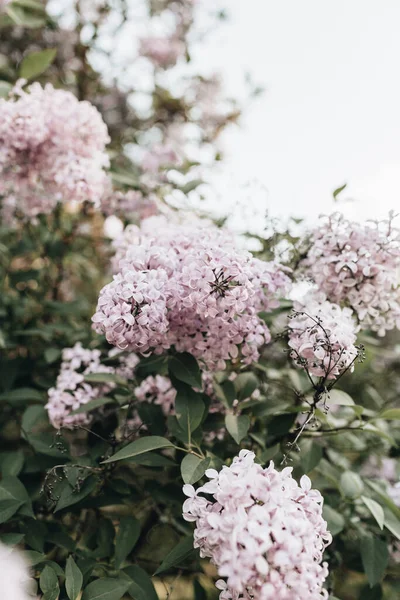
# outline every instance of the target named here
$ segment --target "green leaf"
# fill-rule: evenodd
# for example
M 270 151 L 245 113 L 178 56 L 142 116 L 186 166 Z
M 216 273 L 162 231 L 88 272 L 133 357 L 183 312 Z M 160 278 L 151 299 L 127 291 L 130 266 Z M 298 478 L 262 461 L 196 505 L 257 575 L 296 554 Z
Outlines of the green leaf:
M 45 18 L 36 15 L 35 13 L 28 10 L 24 10 L 21 0 L 15 0 L 10 4 L 6 7 L 6 13 L 11 20 L 17 25 L 24 27 L 31 28 L 37 28 L 43 26 L 46 22 Z
M 190 555 L 194 553 L 193 542 L 193 537 L 191 536 L 181 541 L 165 558 L 162 563 L 156 571 L 155 576 L 170 569 L 176 566 L 180 566 Z
M 49 566 L 45 566 L 40 576 L 40 588 L 44 594 L 41 600 L 57 600 L 60 590 L 57 576 L 54 570 Z
M 55 509 L 54 512 L 57 512 L 75 504 L 79 502 L 83 499 L 90 495 L 95 488 L 97 484 L 97 480 L 94 476 L 89 476 L 84 482 L 80 490 L 76 492 L 68 483 L 62 490 Z
M 43 405 L 39 405 L 35 404 L 27 407 L 24 412 L 22 417 L 21 426 L 25 433 L 29 433 L 36 424 L 41 421 L 46 424 L 48 419 L 47 412 Z
M 157 454 L 153 452 L 150 452 L 134 457 L 128 459 L 130 463 L 137 464 L 144 466 L 151 467 L 163 467 L 174 466 L 176 463 L 170 459 L 162 455 Z
M 339 533 L 344 529 L 345 524 L 345 520 L 343 516 L 338 512 L 330 506 L 324 503 L 323 508 L 323 518 L 327 521 L 328 529 L 333 537 Z
M 336 202 L 339 194 L 347 187 L 347 183 L 345 183 L 345 184 L 334 190 L 333 194 L 333 198 Z
M 42 393 L 35 389 L 31 388 L 20 388 L 1 393 L 0 395 L 0 401 L 4 401 L 9 403 L 12 405 L 17 405 L 25 403 L 31 401 L 43 402 L 44 398 Z
M 0 98 L 7 98 L 12 88 L 12 85 L 6 81 L 2 80 L 0 82 Z
M 400 519 L 397 518 L 393 513 L 393 512 L 388 509 L 384 509 L 385 519 L 385 526 L 399 541 L 400 539 Z
M 100 578 L 89 584 L 85 589 L 82 596 L 82 600 L 120 600 L 132 583 L 128 580 L 109 578 Z
M 237 392 L 233 382 L 229 380 L 226 380 L 219 385 L 215 385 L 215 388 L 218 393 L 218 395 L 223 403 L 227 408 L 232 408 L 234 402 L 237 398 Z
M 57 458 L 61 458 L 65 460 L 67 458 L 67 454 L 58 449 L 54 444 L 54 437 L 51 433 L 44 432 L 40 434 L 31 434 L 29 433 L 26 437 L 27 440 L 37 453 Z
M 192 454 L 187 454 L 182 461 L 181 466 L 181 472 L 182 478 L 185 484 L 193 484 L 197 482 L 202 477 L 209 466 L 211 460 L 210 458 L 202 459 Z
M 201 372 L 197 361 L 190 353 L 180 353 L 170 358 L 168 365 L 170 373 L 178 380 L 192 387 L 200 389 L 202 388 L 202 381 Z
M 137 565 L 132 565 L 124 569 L 124 572 L 130 577 L 133 582 L 128 589 L 128 592 L 134 600 L 158 600 L 158 597 L 151 579 L 143 569 Z
M 344 496 L 351 498 L 354 498 L 360 496 L 364 488 L 363 482 L 358 474 L 351 471 L 345 471 L 340 478 L 340 488 Z
M 46 49 L 44 50 L 30 53 L 23 59 L 19 68 L 19 75 L 20 77 L 28 80 L 36 77 L 43 73 L 51 65 L 55 58 L 57 53 L 57 49 Z
M 23 502 L 13 499 L 7 499 L 3 500 L 0 500 L 0 524 L 7 522 L 18 510 L 22 506 Z
M 41 4 L 41 2 L 37 0 L 12 0 L 12 2 L 14 6 L 18 6 L 40 12 L 41 13 L 45 14 L 45 8 L 43 4 Z
M 195 189 L 200 185 L 204 183 L 204 181 L 199 179 L 195 179 L 195 180 L 190 181 L 180 187 L 181 191 L 185 194 L 188 194 Z
M 253 373 L 247 372 L 245 373 L 240 373 L 236 378 L 233 383 L 236 390 L 236 395 L 238 400 L 241 401 L 245 399 L 250 398 L 254 391 L 258 388 L 259 384 L 258 378 Z
M 350 406 L 355 404 L 353 399 L 350 396 L 350 395 L 343 391 L 335 388 L 329 391 L 327 395 L 325 396 L 327 404 L 333 404 L 337 405 Z
M 117 375 L 112 373 L 105 373 L 99 372 L 101 373 L 91 373 L 84 376 L 84 381 L 90 383 L 116 383 L 122 386 L 127 386 L 128 382 L 124 379 Z
M 311 442 L 310 446 L 307 451 L 301 454 L 301 465 L 303 469 L 306 474 L 313 470 L 319 463 L 322 458 L 323 454 L 323 450 L 322 446 L 314 442 Z
M 79 414 L 86 413 L 90 412 L 107 404 L 116 403 L 115 399 L 108 397 L 100 397 L 92 400 L 87 403 L 82 405 L 77 409 L 71 412 L 70 414 L 73 415 Z
M 189 387 L 182 389 L 178 389 L 175 401 L 175 409 L 176 417 L 180 427 L 187 436 L 188 436 L 198 428 L 202 421 L 204 415 L 205 407 L 201 394 L 193 391 Z
M 151 356 L 142 358 L 140 362 L 135 369 L 135 373 L 139 375 L 139 377 L 144 378 L 148 375 L 153 374 L 162 374 L 166 373 L 167 369 L 167 359 L 165 355 L 157 356 L 159 355 L 153 355 Z
M 116 536 L 115 547 L 115 568 L 120 569 L 122 564 L 133 549 L 139 539 L 141 527 L 139 521 L 133 517 L 127 516 L 121 519 L 120 522 L 118 532 Z
M 203 587 L 198 580 L 199 579 L 195 579 L 193 582 L 194 598 L 194 600 L 207 600 L 207 594 Z
M 380 582 L 382 578 L 389 560 L 389 554 L 387 544 L 374 536 L 368 535 L 361 538 L 360 547 L 361 545 L 361 555 L 364 571 L 366 573 L 370 588 Z
M 19 513 L 25 516 L 35 518 L 32 508 L 32 503 L 28 493 L 25 487 L 19 479 L 15 477 L 9 476 L 7 477 L 3 477 L 0 484 L 0 500 L 7 500 L 11 499 L 16 500 L 22 503 Z
M 385 518 L 384 511 L 381 505 L 374 500 L 365 496 L 361 496 L 361 499 L 367 507 L 379 525 L 380 529 L 383 529 Z
M 47 364 L 51 364 L 58 360 L 61 356 L 61 351 L 57 348 L 46 348 L 44 352 L 44 357 L 46 361 Z
M 382 587 L 381 585 L 377 585 L 372 587 L 372 588 L 367 586 L 362 589 L 361 592 L 361 596 L 362 600 L 382 600 L 383 598 L 383 592 Z
M 82 588 L 83 580 L 83 576 L 81 571 L 75 562 L 71 555 L 69 556 L 66 562 L 66 568 L 65 572 L 66 578 L 65 584 L 66 590 L 69 600 L 77 600 L 77 599 Z
M 1 535 L 0 536 L 0 541 L 4 544 L 12 547 L 18 545 L 24 538 L 24 534 L 16 533 L 6 533 Z
M 250 420 L 248 416 L 244 415 L 239 416 L 230 414 L 226 414 L 225 421 L 226 428 L 230 434 L 237 444 L 240 444 L 243 438 L 247 435 L 250 425 Z
M 17 450 L 19 451 L 3 453 L 0 457 L 0 463 L 1 467 L 0 469 L 3 477 L 8 476 L 18 476 L 22 469 L 24 464 L 25 459 L 24 454 L 22 450 Z
M 158 436 L 147 436 L 134 441 L 123 448 L 114 455 L 103 462 L 104 463 L 109 463 L 137 456 L 155 450 L 163 448 L 170 448 L 175 446 L 170 441 L 165 438 Z
M 376 416 L 375 418 L 379 419 L 392 420 L 400 420 L 400 409 L 398 408 L 393 408 L 385 410 Z

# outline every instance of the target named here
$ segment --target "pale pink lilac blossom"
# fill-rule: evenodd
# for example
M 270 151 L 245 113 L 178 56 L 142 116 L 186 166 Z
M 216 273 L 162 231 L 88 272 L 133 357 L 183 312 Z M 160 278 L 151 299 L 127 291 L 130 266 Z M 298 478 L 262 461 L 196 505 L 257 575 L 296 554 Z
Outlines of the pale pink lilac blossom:
M 343 308 L 326 300 L 323 294 L 308 293 L 303 300 L 294 303 L 294 313 L 290 315 L 288 327 L 290 355 L 296 365 L 307 370 L 309 374 L 329 380 L 335 379 L 348 369 L 352 370 L 359 351 L 355 345 L 357 327 L 350 308 Z
M 16 212 L 28 220 L 33 220 L 40 214 L 49 214 L 58 202 L 79 201 L 89 201 L 98 205 L 101 198 L 110 188 L 110 182 L 105 170 L 110 164 L 105 148 L 109 140 L 107 128 L 96 108 L 86 101 L 80 101 L 70 92 L 54 88 L 48 83 L 44 88 L 37 82 L 23 90 L 23 80 L 16 85 L 8 99 L 0 99 L 0 194 L 3 198 L 3 217 L 10 224 Z
M 146 402 L 161 406 L 164 415 L 167 416 L 174 414 L 174 404 L 176 396 L 176 390 L 172 385 L 171 380 L 167 377 L 158 374 L 154 376 L 152 374 L 142 381 L 141 384 L 134 389 L 134 394 L 136 399 L 139 403 Z
M 348 221 L 341 215 L 337 213 L 323 219 L 319 225 L 311 234 L 311 245 L 307 257 L 302 264 L 308 274 L 331 301 L 349 306 L 354 310 L 362 328 L 375 330 L 382 337 L 388 329 L 400 328 L 400 295 L 399 278 L 400 256 L 400 230 L 393 226 L 392 219 L 386 221 L 361 223 Z
M 146 196 L 137 190 L 130 190 L 124 193 L 120 191 L 114 192 L 108 196 L 104 196 L 101 201 L 101 211 L 107 216 L 116 216 L 124 220 L 139 222 L 144 219 L 152 216 L 158 214 L 159 210 L 157 200 L 154 196 Z
M 174 66 L 180 57 L 184 55 L 185 51 L 185 43 L 177 37 L 173 36 L 167 37 L 161 37 L 149 36 L 140 40 L 139 54 L 148 59 L 157 67 L 166 68 Z
M 258 360 L 260 347 L 269 342 L 271 337 L 268 327 L 257 314 L 262 311 L 269 311 L 279 306 L 278 297 L 288 289 L 289 279 L 281 265 L 256 259 L 246 250 L 238 249 L 234 236 L 224 230 L 211 226 L 202 228 L 194 224 L 186 226 L 173 224 L 149 231 L 148 224 L 153 219 L 145 219 L 139 227 L 129 226 L 131 244 L 124 242 L 118 248 L 118 271 L 113 281 L 101 290 L 96 312 L 92 319 L 96 332 L 105 334 L 108 341 L 119 348 L 142 353 L 150 351 L 159 354 L 173 346 L 180 352 L 189 351 L 210 370 L 223 370 L 227 360 L 236 360 L 248 364 Z
M 206 473 L 209 481 L 196 490 L 192 485 L 184 485 L 183 490 L 188 497 L 183 506 L 183 516 L 185 520 L 195 523 L 194 547 L 200 549 L 200 556 L 210 558 L 221 578 L 215 585 L 221 590 L 220 600 L 320 600 L 328 598 L 328 591 L 322 588 L 328 573 L 327 564 L 322 562 L 324 550 L 332 539 L 322 515 L 323 498 L 319 492 L 311 488 L 311 480 L 306 476 L 301 477 L 300 485 L 291 477 L 292 467 L 286 467 L 280 472 L 275 469 L 273 462 L 265 469 L 254 462 L 255 456 L 251 451 L 241 450 L 238 457 L 234 458 L 230 467 L 224 466 L 220 472 L 210 468 Z
M 101 351 L 83 348 L 81 343 L 77 343 L 74 347 L 64 349 L 62 353 L 62 363 L 55 387 L 48 389 L 48 401 L 45 407 L 48 411 L 49 419 L 53 426 L 58 429 L 62 427 L 71 428 L 80 425 L 86 425 L 90 423 L 92 418 L 90 413 L 81 413 L 71 416 L 72 412 L 91 401 L 104 395 L 112 389 L 113 384 L 92 384 L 84 381 L 86 375 L 92 373 L 114 373 L 114 368 L 101 363 Z

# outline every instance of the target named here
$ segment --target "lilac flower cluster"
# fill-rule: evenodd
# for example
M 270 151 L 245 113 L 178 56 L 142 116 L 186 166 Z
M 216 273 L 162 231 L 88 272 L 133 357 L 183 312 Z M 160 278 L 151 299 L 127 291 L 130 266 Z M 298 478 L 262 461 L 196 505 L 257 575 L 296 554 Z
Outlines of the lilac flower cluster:
M 129 232 L 132 236 L 132 244 L 122 243 L 119 249 L 119 271 L 111 282 L 101 290 L 96 312 L 92 319 L 96 332 L 105 334 L 108 341 L 119 348 L 142 353 L 151 351 L 158 354 L 173 346 L 179 351 L 188 351 L 202 361 L 211 370 L 224 369 L 226 360 L 240 360 L 248 364 L 258 359 L 260 347 L 270 341 L 270 330 L 257 314 L 261 311 L 269 311 L 279 305 L 278 296 L 288 288 L 289 280 L 282 267 L 274 262 L 266 262 L 256 259 L 248 252 L 237 248 L 234 237 L 224 230 L 211 226 L 201 228 L 197 225 L 166 225 L 150 232 L 147 218 L 140 227 L 130 227 Z
M 98 203 L 111 184 L 104 169 L 110 164 L 105 148 L 109 138 L 106 126 L 96 108 L 86 101 L 81 102 L 69 92 L 54 88 L 49 84 L 44 87 L 37 83 L 32 84 L 26 91 L 22 89 L 23 80 L 14 89 L 9 99 L 0 99 L 0 196 L 3 196 L 3 218 L 11 223 L 16 212 L 28 220 L 33 219 L 38 215 L 50 213 L 59 201 L 89 201 Z
M 389 330 L 395 327 L 400 328 L 400 294 L 399 281 L 400 253 L 400 230 L 393 227 L 391 219 L 378 223 L 358 223 L 349 221 L 337 213 L 327 218 L 312 232 L 310 249 L 303 265 L 320 290 L 324 292 L 331 301 L 345 304 L 354 310 L 363 329 L 372 329 L 382 336 Z
M 88 425 L 91 420 L 90 414 L 82 413 L 75 415 L 69 414 L 90 401 L 102 396 L 112 389 L 112 384 L 100 384 L 93 385 L 84 381 L 86 375 L 92 373 L 114 373 L 114 368 L 103 365 L 100 360 L 101 351 L 83 348 L 81 343 L 77 343 L 74 347 L 64 349 L 62 353 L 62 363 L 55 387 L 48 389 L 48 401 L 45 407 L 48 411 L 50 421 L 55 428 L 65 427 L 72 428 L 77 425 Z
M 152 196 L 144 196 L 139 190 L 130 190 L 125 193 L 118 191 L 105 196 L 101 199 L 101 211 L 107 216 L 116 216 L 125 220 L 136 221 L 140 221 L 151 216 L 156 215 L 159 211 L 156 198 Z
M 174 404 L 176 396 L 176 391 L 169 378 L 161 375 L 150 376 L 142 381 L 140 385 L 135 388 L 134 393 L 135 397 L 138 402 L 147 402 L 161 406 L 165 417 L 174 413 Z
M 323 294 L 310 294 L 306 295 L 302 302 L 295 302 L 294 307 L 295 312 L 290 316 L 289 325 L 289 338 L 290 356 L 298 366 L 306 369 L 310 375 L 324 378 L 328 380 L 335 379 L 347 369 L 352 369 L 354 362 L 360 352 L 355 345 L 357 327 L 352 315 L 352 310 L 348 308 L 343 308 L 326 300 Z
M 205 473 L 210 481 L 196 490 L 190 485 L 185 485 L 183 491 L 188 498 L 183 505 L 183 516 L 185 520 L 195 523 L 194 546 L 199 548 L 201 557 L 209 557 L 223 579 L 217 581 L 216 585 L 221 591 L 219 600 L 297 600 L 301 599 L 319 600 L 328 598 L 328 593 L 322 586 L 328 574 L 327 564 L 322 562 L 324 550 L 332 539 L 322 515 L 323 498 L 319 492 L 311 489 L 311 480 L 306 476 L 302 476 L 299 486 L 291 474 L 292 468 L 288 467 L 279 472 L 274 468 L 273 462 L 265 469 L 254 462 L 255 454 L 247 450 L 241 450 L 239 456 L 235 457 L 230 467 L 224 466 L 220 472 L 210 469 Z
M 155 37 L 150 36 L 142 39 L 140 42 L 139 54 L 148 59 L 156 66 L 164 69 L 175 65 L 179 58 L 185 54 L 185 43 L 176 36 L 164 37 Z

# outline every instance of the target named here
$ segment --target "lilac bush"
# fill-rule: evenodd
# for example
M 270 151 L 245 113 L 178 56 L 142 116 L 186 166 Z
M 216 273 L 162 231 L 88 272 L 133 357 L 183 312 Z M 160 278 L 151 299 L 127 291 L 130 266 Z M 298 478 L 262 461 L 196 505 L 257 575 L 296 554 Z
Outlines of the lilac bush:
M 203 43 L 204 26 L 197 27 L 197 16 L 210 12 L 223 23 L 224 12 L 193 0 L 139 0 L 135 8 L 123 0 L 67 3 L 57 17 L 58 3 L 16 0 L 2 4 L 0 19 L 0 349 L 0 473 L 0 569 L 4 594 L 11 599 L 72 600 L 157 600 L 174 595 L 175 600 L 329 600 L 396 600 L 399 594 L 400 478 L 399 226 L 393 215 L 380 222 L 352 222 L 339 214 L 323 217 L 317 227 L 297 222 L 277 226 L 267 215 L 260 235 L 231 231 L 228 218 L 217 220 L 199 210 L 209 172 L 222 157 L 220 133 L 241 116 L 238 103 L 225 98 L 221 74 L 199 74 L 191 60 L 192 44 Z M 130 43 L 126 57 L 118 43 L 127 33 Z

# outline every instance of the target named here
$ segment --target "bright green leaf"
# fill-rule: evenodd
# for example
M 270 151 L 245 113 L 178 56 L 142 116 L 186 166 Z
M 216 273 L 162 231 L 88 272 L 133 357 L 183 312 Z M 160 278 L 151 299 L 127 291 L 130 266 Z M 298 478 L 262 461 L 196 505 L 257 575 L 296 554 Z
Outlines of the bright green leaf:
M 12 85 L 6 81 L 0 80 L 0 98 L 7 98 L 12 88 Z
M 400 409 L 398 408 L 393 408 L 385 410 L 383 412 L 379 414 L 376 418 L 380 419 L 391 420 L 400 420 Z
M 343 191 L 344 191 L 347 186 L 347 183 L 345 183 L 345 184 L 334 190 L 333 194 L 333 198 L 336 202 L 339 194 Z
M 23 59 L 19 68 L 19 76 L 27 80 L 35 78 L 44 72 L 51 65 L 55 58 L 57 53 L 57 49 L 46 49 L 44 50 L 30 53 Z

